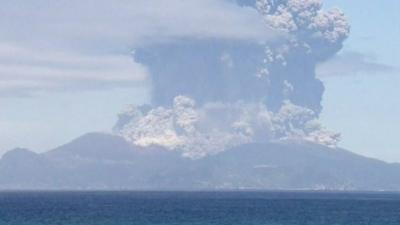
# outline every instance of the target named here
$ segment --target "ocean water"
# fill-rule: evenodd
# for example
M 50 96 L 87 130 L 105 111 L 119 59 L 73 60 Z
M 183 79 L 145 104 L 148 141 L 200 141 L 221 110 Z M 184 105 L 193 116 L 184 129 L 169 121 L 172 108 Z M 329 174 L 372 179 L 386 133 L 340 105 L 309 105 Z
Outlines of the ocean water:
M 311 192 L 0 192 L 0 225 L 131 225 L 400 225 L 400 194 L 392 193 L 333 193 Z

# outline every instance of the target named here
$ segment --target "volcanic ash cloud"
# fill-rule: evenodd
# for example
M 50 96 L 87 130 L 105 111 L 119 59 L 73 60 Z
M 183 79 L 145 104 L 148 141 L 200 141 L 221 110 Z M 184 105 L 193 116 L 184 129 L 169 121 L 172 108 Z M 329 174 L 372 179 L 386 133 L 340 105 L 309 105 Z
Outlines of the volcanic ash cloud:
M 338 141 L 340 136 L 323 128 L 316 118 L 313 110 L 294 105 L 289 101 L 285 101 L 280 110 L 274 113 L 268 110 L 265 104 L 259 103 L 248 103 L 241 101 L 234 103 L 208 103 L 198 107 L 193 99 L 183 96 L 176 96 L 172 107 L 168 108 L 161 106 L 155 108 L 149 107 L 133 107 L 120 114 L 120 119 L 115 128 L 117 132 L 130 142 L 136 145 L 143 146 L 159 145 L 169 150 L 181 150 L 184 156 L 192 158 L 200 158 L 210 154 L 215 154 L 235 146 L 247 143 L 291 139 L 311 141 L 334 147 Z
M 151 73 L 152 89 L 152 101 L 150 105 L 131 107 L 119 115 L 119 119 L 114 130 L 133 144 L 143 146 L 158 145 L 170 150 L 180 150 L 185 157 L 199 158 L 209 154 L 214 154 L 232 147 L 247 143 L 272 141 L 290 139 L 305 140 L 335 147 L 340 138 L 339 134 L 326 130 L 317 120 L 322 109 L 321 104 L 324 87 L 321 81 L 316 78 L 315 70 L 316 65 L 332 57 L 342 48 L 342 44 L 349 34 L 349 26 L 343 14 L 338 10 L 323 11 L 321 2 L 316 0 L 258 0 L 253 6 L 261 15 L 265 22 L 265 29 L 272 29 L 282 34 L 280 39 L 261 44 L 252 42 L 204 39 L 192 40 L 179 40 L 136 49 L 136 60 L 146 66 Z

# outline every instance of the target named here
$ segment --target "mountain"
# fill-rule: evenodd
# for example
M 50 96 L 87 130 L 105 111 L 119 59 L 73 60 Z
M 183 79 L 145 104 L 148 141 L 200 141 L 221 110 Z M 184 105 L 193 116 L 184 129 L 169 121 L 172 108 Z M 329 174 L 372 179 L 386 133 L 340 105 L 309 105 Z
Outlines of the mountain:
M 258 143 L 242 145 L 215 155 L 196 160 L 182 157 L 179 152 L 166 150 L 159 147 L 143 148 L 129 144 L 122 137 L 101 133 L 91 133 L 78 138 L 67 144 L 42 154 L 37 154 L 25 149 L 14 149 L 5 154 L 0 161 L 0 189 L 9 189 L 58 190 L 62 189 L 77 190 L 203 190 L 227 189 L 231 190 L 244 189 L 283 190 L 400 190 L 400 164 L 391 164 L 357 155 L 345 150 L 328 148 L 320 145 L 302 142 Z

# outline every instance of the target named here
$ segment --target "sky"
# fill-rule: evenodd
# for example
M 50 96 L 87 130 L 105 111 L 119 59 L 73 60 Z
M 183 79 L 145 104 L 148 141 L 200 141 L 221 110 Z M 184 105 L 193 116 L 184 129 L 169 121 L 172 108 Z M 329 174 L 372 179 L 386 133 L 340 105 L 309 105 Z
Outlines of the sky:
M 110 132 L 117 119 L 117 115 L 129 104 L 141 104 L 149 102 L 151 89 L 147 69 L 132 60 L 133 48 L 177 38 L 225 38 L 250 41 L 266 41 L 274 39 L 278 35 L 273 31 L 264 29 L 255 10 L 241 7 L 224 1 L 209 0 L 201 1 L 190 0 L 183 3 L 178 0 L 171 1 L 167 7 L 164 0 L 140 1 L 133 5 L 121 0 L 110 8 L 105 1 L 96 1 L 96 11 L 91 10 L 95 1 L 60 1 L 50 3 L 41 1 L 6 1 L 1 9 L 0 48 L 0 154 L 15 147 L 25 147 L 38 152 L 42 152 L 67 142 L 87 132 L 96 131 Z M 393 162 L 400 162 L 400 145 L 396 138 L 400 124 L 398 117 L 400 110 L 397 98 L 400 94 L 399 60 L 400 47 L 397 43 L 400 32 L 399 15 L 400 3 L 394 0 L 376 1 L 366 1 L 324 0 L 325 7 L 337 6 L 345 13 L 351 23 L 351 33 L 339 55 L 317 68 L 326 89 L 323 98 L 322 124 L 342 134 L 342 142 L 338 145 L 357 153 Z
M 341 146 L 358 153 L 392 162 L 400 162 L 400 145 L 397 140 L 399 123 L 400 107 L 398 103 L 400 79 L 400 60 L 400 45 L 396 44 L 399 40 L 400 32 L 400 16 L 397 12 L 400 8 L 400 2 L 395 0 L 373 1 L 363 1 L 327 0 L 325 6 L 338 6 L 344 11 L 349 19 L 352 28 L 350 38 L 345 42 L 345 46 L 342 52 L 355 52 L 363 54 L 370 60 L 383 66 L 387 66 L 392 69 L 375 68 L 367 66 L 367 70 L 363 71 L 356 68 L 350 69 L 348 76 L 340 76 L 323 78 L 326 90 L 323 102 L 324 108 L 322 115 L 322 120 L 324 124 L 332 129 L 341 131 L 343 140 Z

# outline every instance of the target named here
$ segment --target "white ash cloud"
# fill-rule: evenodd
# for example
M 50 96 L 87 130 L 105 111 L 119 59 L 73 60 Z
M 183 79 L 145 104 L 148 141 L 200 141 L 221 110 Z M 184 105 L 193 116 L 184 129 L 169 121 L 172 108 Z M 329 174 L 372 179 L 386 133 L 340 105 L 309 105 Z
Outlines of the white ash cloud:
M 125 112 L 120 114 L 120 120 L 124 120 L 116 128 L 121 135 L 135 144 L 142 146 L 159 145 L 171 150 L 176 149 L 182 150 L 184 155 L 190 157 L 195 158 L 204 156 L 208 154 L 213 154 L 233 146 L 246 143 L 267 137 L 272 135 L 270 113 L 263 105 L 247 104 L 242 102 L 238 102 L 234 104 L 214 103 L 208 103 L 198 107 L 193 99 L 183 96 L 177 96 L 174 100 L 172 106 L 168 108 L 160 106 L 155 108 L 131 107 Z
M 217 153 L 238 145 L 255 142 L 264 142 L 268 140 L 306 140 L 334 147 L 339 140 L 340 135 L 327 130 L 316 120 L 314 111 L 292 104 L 287 100 L 278 112 L 274 113 L 268 110 L 264 103 L 248 103 L 240 101 L 233 103 L 225 103 L 211 102 L 198 107 L 193 99 L 183 96 L 177 96 L 170 108 L 160 106 L 155 108 L 147 107 L 131 107 L 119 115 L 119 123 L 115 126 L 116 132 L 135 145 L 144 146 L 162 146 L 170 150 L 181 150 L 183 155 L 190 158 L 198 158 Z
M 272 29 L 283 34 L 282 38 L 268 43 L 260 43 L 241 41 L 228 41 L 221 39 L 205 39 L 201 40 L 181 39 L 171 43 L 161 43 L 136 49 L 135 56 L 137 61 L 147 66 L 152 81 L 152 101 L 150 105 L 132 109 L 121 114 L 115 130 L 134 144 L 145 146 L 158 145 L 175 150 L 182 150 L 184 155 L 195 158 L 225 150 L 236 145 L 247 143 L 293 139 L 310 141 L 335 147 L 341 136 L 324 128 L 317 120 L 322 109 L 321 101 L 324 90 L 323 83 L 315 76 L 316 65 L 334 56 L 342 47 L 343 42 L 349 34 L 349 26 L 342 12 L 336 9 L 324 11 L 319 0 L 258 0 L 252 5 L 243 0 L 240 4 L 256 8 L 264 21 L 265 29 Z

